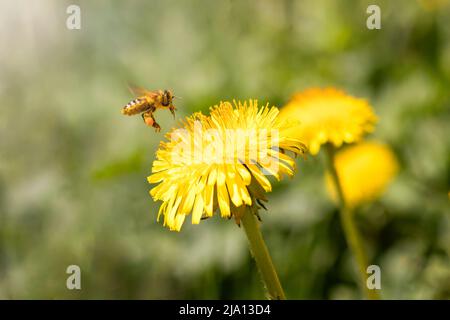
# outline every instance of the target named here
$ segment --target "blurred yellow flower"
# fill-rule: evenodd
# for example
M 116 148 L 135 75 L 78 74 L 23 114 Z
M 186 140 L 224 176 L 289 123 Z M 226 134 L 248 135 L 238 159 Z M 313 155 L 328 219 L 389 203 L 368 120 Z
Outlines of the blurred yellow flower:
M 365 133 L 373 131 L 377 119 L 371 107 L 365 99 L 356 98 L 348 95 L 341 91 L 333 88 L 311 88 L 299 93 L 295 94 L 287 104 L 280 110 L 280 118 L 285 119 L 298 120 L 298 126 L 294 127 L 289 130 L 288 134 L 305 142 L 313 155 L 318 153 L 322 144 L 331 143 L 336 147 L 340 147 L 344 142 L 351 143 L 359 141 Z
M 305 153 L 306 146 L 295 138 L 288 138 L 285 134 L 288 124 L 278 118 L 279 109 L 267 105 L 259 109 L 256 99 L 243 103 L 234 101 L 234 106 L 229 102 L 222 102 L 210 109 L 210 117 L 197 112 L 186 119 L 181 128 L 173 130 L 165 136 L 169 142 L 161 142 L 152 169 L 152 175 L 147 178 L 150 183 L 160 183 L 149 192 L 154 200 L 162 200 L 158 216 L 164 215 L 164 225 L 179 232 L 187 215 L 192 214 L 192 224 L 198 224 L 202 217 L 211 217 L 217 208 L 225 219 L 234 216 L 238 224 L 244 207 L 249 205 L 255 213 L 261 200 L 266 201 L 265 193 L 271 191 L 271 184 L 265 175 L 272 175 L 279 180 L 283 174 L 290 176 L 294 173 L 295 161 L 285 153 L 285 149 L 297 154 Z
M 335 157 L 335 165 L 347 206 L 354 207 L 362 203 L 372 201 L 381 195 L 396 173 L 398 169 L 398 164 L 395 156 L 392 150 L 386 145 L 376 142 L 362 142 L 359 144 L 348 147 L 338 152 Z M 337 195 L 335 185 L 332 181 L 331 176 L 327 173 L 326 178 L 327 188 L 333 198 L 337 200 Z

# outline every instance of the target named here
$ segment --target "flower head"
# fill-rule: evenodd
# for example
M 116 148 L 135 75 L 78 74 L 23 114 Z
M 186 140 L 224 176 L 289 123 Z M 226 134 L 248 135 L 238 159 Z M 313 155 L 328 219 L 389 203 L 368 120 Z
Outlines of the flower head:
M 179 231 L 187 215 L 192 214 L 192 224 L 198 224 L 202 217 L 211 217 L 216 210 L 225 218 L 234 217 L 238 223 L 244 206 L 249 206 L 255 211 L 261 200 L 266 201 L 265 193 L 271 191 L 272 185 L 265 175 L 272 175 L 279 180 L 283 175 L 292 176 L 294 172 L 295 161 L 284 152 L 288 150 L 296 154 L 305 153 L 305 146 L 298 139 L 287 137 L 284 132 L 290 127 L 278 118 L 278 109 L 267 105 L 259 109 L 256 99 L 247 102 L 223 102 L 211 108 L 209 117 L 198 112 L 184 121 L 181 128 L 173 130 L 166 135 L 168 142 L 161 142 L 152 169 L 152 175 L 147 178 L 150 183 L 160 183 L 149 192 L 154 200 L 162 201 L 158 216 L 164 215 L 164 225 L 173 230 Z
M 321 89 L 319 88 L 312 88 L 296 94 L 292 98 L 281 110 L 280 115 L 281 118 L 298 120 L 300 124 L 290 130 L 289 134 L 304 141 L 307 145 L 311 154 L 318 154 L 321 144 L 330 143 L 337 147 L 344 143 L 352 143 L 360 140 L 364 134 L 373 130 L 376 121 L 376 117 L 372 109 L 366 100 L 357 98 L 350 96 L 339 90 L 332 88 Z
M 346 204 L 350 207 L 354 207 L 362 203 L 372 201 L 381 195 L 395 175 L 398 169 L 398 164 L 395 155 L 389 147 L 383 144 L 375 142 L 362 142 L 362 143 L 346 148 L 338 152 L 335 157 L 335 165 L 337 173 L 339 177 Z M 327 188 L 334 199 L 336 199 L 336 191 L 329 175 L 326 178 Z

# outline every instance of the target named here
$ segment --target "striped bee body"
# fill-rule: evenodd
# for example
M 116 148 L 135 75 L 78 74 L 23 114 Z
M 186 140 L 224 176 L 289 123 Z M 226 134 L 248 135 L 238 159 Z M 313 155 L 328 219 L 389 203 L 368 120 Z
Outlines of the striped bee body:
M 171 91 L 167 90 L 148 91 L 148 90 L 141 88 L 130 88 L 131 90 L 137 97 L 122 108 L 121 113 L 128 116 L 140 114 L 145 124 L 155 129 L 158 133 L 161 129 L 161 128 L 155 119 L 153 113 L 158 109 L 165 109 L 170 111 L 175 118 L 175 111 L 176 109 L 172 102 L 174 97 Z
M 149 103 L 149 102 L 146 97 L 139 97 L 131 101 L 125 106 L 124 106 L 122 110 L 122 114 L 127 115 L 135 115 L 144 112 L 148 111 L 153 108 L 153 104 Z

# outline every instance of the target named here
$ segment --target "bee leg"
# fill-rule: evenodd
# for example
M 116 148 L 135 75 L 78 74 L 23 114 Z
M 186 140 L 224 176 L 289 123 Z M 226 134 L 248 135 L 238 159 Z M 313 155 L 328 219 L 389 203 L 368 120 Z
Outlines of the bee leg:
M 153 113 L 152 111 L 148 111 L 143 113 L 142 116 L 143 119 L 146 124 L 146 125 L 150 126 L 154 128 L 156 132 L 160 132 L 161 128 L 154 118 Z
M 154 127 L 156 132 L 160 132 L 161 130 L 161 128 L 157 122 L 156 124 L 156 122 L 153 117 L 153 121 L 154 121 L 152 126 Z
M 175 120 L 175 110 L 176 110 L 175 106 L 172 106 L 168 109 L 170 109 L 170 111 L 172 114 Z
M 155 122 L 154 118 L 151 112 L 146 112 L 142 114 L 142 117 L 144 121 L 147 126 L 153 127 Z

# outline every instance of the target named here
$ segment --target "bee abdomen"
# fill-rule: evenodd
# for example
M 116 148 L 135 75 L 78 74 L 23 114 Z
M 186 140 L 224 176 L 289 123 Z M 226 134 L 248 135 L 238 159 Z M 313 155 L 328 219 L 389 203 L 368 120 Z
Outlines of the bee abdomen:
M 145 108 L 146 102 L 145 100 L 140 98 L 136 98 L 128 103 L 127 105 L 123 107 L 122 112 L 122 114 L 129 115 L 133 115 L 142 112 Z

